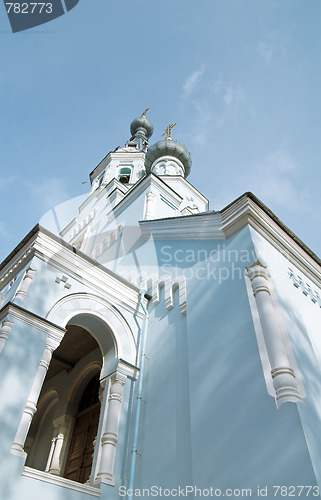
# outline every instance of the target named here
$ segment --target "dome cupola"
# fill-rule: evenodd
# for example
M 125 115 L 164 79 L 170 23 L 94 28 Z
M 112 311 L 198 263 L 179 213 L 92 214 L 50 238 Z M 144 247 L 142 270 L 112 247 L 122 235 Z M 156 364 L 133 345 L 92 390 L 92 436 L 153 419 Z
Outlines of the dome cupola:
M 145 167 L 147 175 L 151 172 L 157 175 L 180 175 L 186 178 L 189 174 L 191 169 L 192 162 L 190 153 L 184 145 L 177 141 L 174 141 L 171 136 L 171 129 L 177 124 L 171 124 L 166 129 L 165 134 L 168 136 L 163 140 L 161 140 L 149 147 L 145 159 Z
M 148 139 L 152 136 L 153 132 L 153 125 L 151 121 L 145 116 L 149 108 L 147 108 L 140 117 L 135 118 L 131 123 L 130 126 L 131 137 L 131 141 L 138 141 L 142 140 L 144 142 L 148 142 Z

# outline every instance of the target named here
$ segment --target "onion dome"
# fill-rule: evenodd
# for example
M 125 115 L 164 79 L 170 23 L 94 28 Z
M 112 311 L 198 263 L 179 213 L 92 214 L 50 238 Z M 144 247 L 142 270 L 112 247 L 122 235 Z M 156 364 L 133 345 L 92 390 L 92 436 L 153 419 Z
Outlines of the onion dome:
M 145 159 L 145 163 L 146 173 L 148 174 L 152 172 L 158 175 L 180 175 L 187 177 L 191 170 L 192 161 L 190 153 L 185 146 L 177 141 L 175 141 L 170 137 L 165 138 L 167 139 L 161 140 L 149 147 Z
M 153 133 L 153 125 L 149 119 L 148 119 L 143 112 L 142 116 L 136 118 L 131 122 L 130 127 L 130 131 L 132 136 L 132 140 L 136 138 L 143 138 L 144 140 L 148 140 L 151 136 Z

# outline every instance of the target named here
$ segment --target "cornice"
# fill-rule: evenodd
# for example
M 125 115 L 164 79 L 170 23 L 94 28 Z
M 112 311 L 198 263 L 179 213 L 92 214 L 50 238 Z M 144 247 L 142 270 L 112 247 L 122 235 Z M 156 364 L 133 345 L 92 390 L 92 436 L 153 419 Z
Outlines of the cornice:
M 38 225 L 29 233 L 30 238 L 29 242 L 26 237 L 18 247 L 10 255 L 3 264 L 3 275 L 7 276 L 6 281 L 12 278 L 17 271 L 33 257 L 37 257 L 56 269 L 75 279 L 92 290 L 112 304 L 126 309 L 132 313 L 136 311 L 139 292 L 139 288 L 97 262 L 60 238 Z
M 222 217 L 222 229 L 227 239 L 235 233 L 247 225 L 253 228 L 261 235 L 291 262 L 295 265 L 313 281 L 319 287 L 321 283 L 321 262 L 319 258 L 265 206 L 262 202 L 251 193 L 246 193 L 231 204 L 221 211 Z
M 14 303 L 8 302 L 0 311 L 0 318 L 2 319 L 8 315 L 21 321 L 27 324 L 40 330 L 45 333 L 51 338 L 58 341 L 60 343 L 66 331 L 65 329 L 35 314 L 21 307 Z
M 189 183 L 187 179 L 181 176 L 177 175 L 170 175 L 172 176 L 166 175 L 159 175 L 158 177 L 166 184 L 167 184 L 166 180 L 171 180 L 178 184 L 180 184 L 184 186 L 196 196 L 201 200 L 208 205 L 209 205 L 209 200 L 199 191 L 190 183 Z
M 260 234 L 283 255 L 319 287 L 321 283 L 321 260 L 291 231 L 257 198 L 251 193 L 246 193 L 219 212 L 209 212 L 178 217 L 140 221 L 141 230 L 147 240 L 151 234 L 155 240 L 204 239 L 227 239 L 246 226 L 250 226 Z
M 109 270 L 97 262 L 62 240 L 57 239 L 51 235 L 41 231 L 35 243 L 35 255 L 59 270 L 78 281 L 84 285 L 89 286 L 91 290 L 107 300 L 114 305 L 121 306 L 131 312 L 135 311 L 137 307 L 139 288 L 128 282 L 123 278 Z
M 23 267 L 27 265 L 29 261 L 33 258 L 35 254 L 34 245 L 37 233 L 39 226 L 37 225 L 27 235 L 0 265 L 0 288 L 3 288 Z
M 91 181 L 107 166 L 109 162 L 113 161 L 114 159 L 121 160 L 127 160 L 130 153 L 131 158 L 137 159 L 138 158 L 144 159 L 146 154 L 142 151 L 126 151 L 119 149 L 121 150 L 116 150 L 108 153 L 90 173 L 89 177 Z
M 112 178 L 105 186 L 105 190 L 107 195 L 109 196 L 110 193 L 114 191 L 113 190 L 117 189 L 123 193 L 124 195 L 129 189 L 129 188 L 127 184 L 123 184 L 116 179 L 117 178 Z
M 225 239 L 224 233 L 222 230 L 222 221 L 220 212 L 213 212 L 211 213 L 196 214 L 171 218 L 157 219 L 139 222 L 142 233 L 147 240 L 152 235 L 154 240 L 170 239 L 168 240 L 195 239 Z
M 132 188 L 126 193 L 124 197 L 112 210 L 114 216 L 117 216 L 145 191 L 150 187 L 154 187 L 156 189 L 172 203 L 178 208 L 183 198 L 172 188 L 163 181 L 153 174 L 149 174 L 149 175 L 142 178 L 138 183 L 134 184 Z

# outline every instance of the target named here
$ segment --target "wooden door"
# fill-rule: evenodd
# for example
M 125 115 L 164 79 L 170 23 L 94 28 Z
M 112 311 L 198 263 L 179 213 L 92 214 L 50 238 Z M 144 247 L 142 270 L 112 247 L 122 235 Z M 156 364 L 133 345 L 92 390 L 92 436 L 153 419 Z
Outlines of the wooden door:
M 94 449 L 93 443 L 96 437 L 97 433 L 100 412 L 99 391 L 99 374 L 96 374 L 87 385 L 84 391 L 79 404 L 74 428 L 69 450 L 65 470 L 64 477 L 82 483 L 87 482 L 90 476 Z
M 96 404 L 78 413 L 76 417 L 75 425 L 66 464 L 64 477 L 84 484 L 90 477 L 94 447 L 93 443 L 96 438 L 100 411 L 100 404 L 96 402 Z

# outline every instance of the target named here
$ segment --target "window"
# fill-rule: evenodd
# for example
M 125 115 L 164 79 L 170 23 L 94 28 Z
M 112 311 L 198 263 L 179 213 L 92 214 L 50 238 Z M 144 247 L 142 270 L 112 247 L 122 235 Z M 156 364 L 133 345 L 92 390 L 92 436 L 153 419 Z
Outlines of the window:
M 121 168 L 119 171 L 119 176 L 118 178 L 121 183 L 125 184 L 129 183 L 130 180 L 131 170 L 130 168 Z

